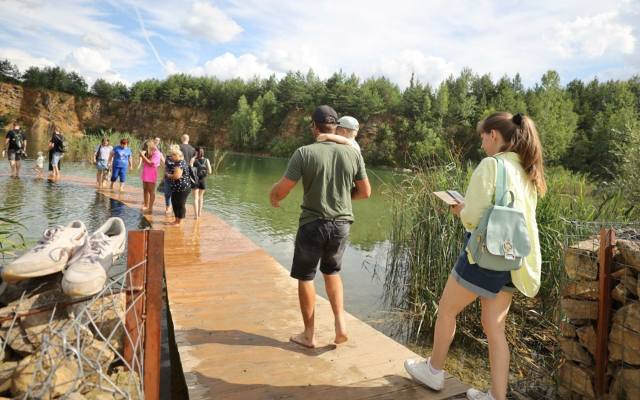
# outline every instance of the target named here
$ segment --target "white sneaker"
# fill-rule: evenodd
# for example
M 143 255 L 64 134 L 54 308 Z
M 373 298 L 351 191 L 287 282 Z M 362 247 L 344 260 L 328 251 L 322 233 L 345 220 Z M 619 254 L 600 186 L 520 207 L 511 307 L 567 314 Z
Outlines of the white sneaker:
M 107 275 L 116 258 L 124 252 L 126 237 L 126 229 L 123 220 L 115 217 L 110 219 L 91 235 L 86 244 L 70 262 L 64 273 L 62 281 L 62 288 L 64 293 L 71 297 L 78 297 L 94 295 L 102 290 L 107 279 Z
M 407 359 L 404 363 L 405 370 L 408 372 L 411 377 L 426 386 L 434 390 L 438 391 L 443 389 L 445 376 L 444 371 L 436 374 L 432 373 L 428 364 L 429 360 Z
M 80 221 L 73 221 L 66 226 L 56 226 L 45 230 L 42 238 L 35 247 L 28 251 L 18 258 L 3 267 L 2 275 L 3 281 L 13 282 L 36 277 L 52 274 L 63 270 L 69 260 L 85 243 L 88 237 L 85 225 Z
M 495 399 L 490 392 L 484 392 L 477 389 L 471 388 L 466 392 L 467 399 L 472 400 L 495 400 Z

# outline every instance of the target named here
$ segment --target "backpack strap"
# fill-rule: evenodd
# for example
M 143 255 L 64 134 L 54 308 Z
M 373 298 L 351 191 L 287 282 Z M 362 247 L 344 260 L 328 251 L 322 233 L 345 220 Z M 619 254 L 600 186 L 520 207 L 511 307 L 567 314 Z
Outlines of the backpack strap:
M 506 173 L 504 165 L 504 160 L 498 157 L 493 157 L 497 162 L 496 181 L 496 185 L 494 201 L 494 205 L 504 206 L 506 187 Z

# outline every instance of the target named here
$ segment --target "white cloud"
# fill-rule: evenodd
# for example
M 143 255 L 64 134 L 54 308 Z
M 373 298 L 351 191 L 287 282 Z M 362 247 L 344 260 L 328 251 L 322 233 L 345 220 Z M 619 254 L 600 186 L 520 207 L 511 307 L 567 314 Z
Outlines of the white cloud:
M 23 50 L 14 48 L 0 48 L 0 59 L 7 59 L 13 63 L 19 68 L 20 72 L 24 72 L 28 68 L 32 66 L 41 67 L 53 66 L 56 64 L 47 58 L 34 56 L 28 53 Z
M 173 61 L 168 60 L 164 62 L 164 66 L 165 70 L 168 75 L 176 74 L 180 72 L 180 70 L 177 66 Z
M 111 43 L 104 37 L 98 33 L 92 32 L 85 34 L 82 38 L 82 42 L 88 46 L 104 50 L 111 48 Z
M 92 74 L 100 74 L 109 71 L 111 67 L 111 62 L 102 54 L 97 50 L 85 47 L 81 47 L 76 49 L 66 57 L 65 62 L 67 68 L 83 73 Z
M 221 10 L 206 1 L 198 1 L 193 3 L 191 13 L 184 22 L 184 28 L 189 32 L 215 43 L 222 43 L 231 41 L 239 34 L 243 31 L 243 28 Z
M 619 20 L 617 12 L 610 12 L 588 17 L 578 17 L 569 23 L 561 23 L 556 26 L 554 39 L 555 49 L 561 56 L 566 57 L 586 56 L 588 58 L 597 58 L 609 53 L 630 54 L 634 52 L 636 39 L 633 34 L 633 28 Z
M 255 55 L 251 54 L 243 54 L 238 57 L 230 53 L 226 53 L 222 55 L 206 62 L 203 67 L 198 67 L 190 71 L 196 75 L 205 75 L 218 77 L 220 79 L 240 78 L 246 80 L 252 79 L 257 76 L 265 78 L 271 75 L 274 71 L 270 70 L 266 63 L 259 61 Z
M 404 50 L 396 57 L 389 58 L 381 61 L 379 68 L 380 74 L 390 78 L 392 81 L 400 83 L 403 87 L 408 85 L 412 74 L 415 74 L 415 78 L 421 82 L 436 84 L 456 72 L 456 68 L 452 62 L 449 62 L 440 57 L 426 56 L 420 51 L 416 50 Z

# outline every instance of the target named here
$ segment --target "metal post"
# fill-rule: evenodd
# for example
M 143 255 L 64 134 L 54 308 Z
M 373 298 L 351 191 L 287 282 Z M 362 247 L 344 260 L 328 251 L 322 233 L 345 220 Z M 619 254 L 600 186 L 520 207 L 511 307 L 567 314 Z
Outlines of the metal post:
M 140 357 L 134 356 L 141 351 L 139 340 L 144 331 L 143 309 L 144 303 L 144 293 L 145 265 L 147 250 L 147 231 L 128 231 L 128 244 L 127 265 L 128 271 L 127 280 L 125 328 L 129 335 L 124 337 L 124 358 L 134 371 L 141 373 L 142 369 Z
M 611 268 L 615 243 L 615 231 L 612 229 L 606 229 L 602 228 L 600 232 L 599 263 L 599 297 L 595 362 L 595 393 L 597 398 L 601 398 L 608 391 L 606 387 L 606 375 L 608 360 L 608 344 L 610 325 L 612 304 L 611 293 Z
M 160 396 L 160 368 L 161 346 L 161 323 L 162 301 L 162 285 L 164 266 L 164 232 L 160 230 L 148 230 L 147 253 L 147 258 L 146 295 L 145 301 L 146 316 L 144 336 L 144 392 L 146 400 L 158 400 Z

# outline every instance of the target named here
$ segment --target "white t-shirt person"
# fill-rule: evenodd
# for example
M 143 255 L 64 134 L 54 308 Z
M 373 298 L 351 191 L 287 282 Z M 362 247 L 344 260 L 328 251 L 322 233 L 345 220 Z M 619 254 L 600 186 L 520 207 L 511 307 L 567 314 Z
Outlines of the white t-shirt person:
M 100 145 L 96 146 L 94 154 L 97 154 L 99 150 L 99 153 L 98 160 L 95 161 L 104 161 L 105 163 L 109 160 L 109 156 L 113 149 L 114 148 L 110 145 L 105 146 L 100 144 Z

